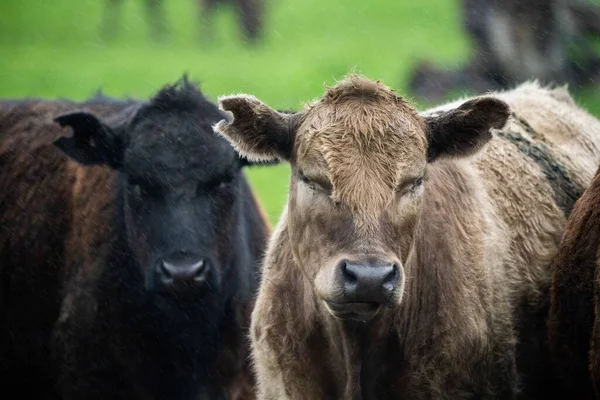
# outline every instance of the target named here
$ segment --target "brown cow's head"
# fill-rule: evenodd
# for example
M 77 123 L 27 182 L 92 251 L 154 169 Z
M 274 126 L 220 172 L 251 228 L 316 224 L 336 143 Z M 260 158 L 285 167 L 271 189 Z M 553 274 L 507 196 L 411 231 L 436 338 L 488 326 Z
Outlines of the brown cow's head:
M 220 97 L 220 107 L 233 113 L 234 122 L 221 121 L 214 129 L 228 138 L 241 153 L 251 158 L 264 160 L 276 158 L 289 161 L 292 167 L 288 209 L 289 236 L 295 259 L 313 285 L 318 297 L 324 301 L 330 313 L 337 317 L 367 320 L 373 317 L 382 305 L 399 305 L 403 296 L 406 264 L 413 247 L 416 228 L 419 220 L 426 183 L 427 163 L 442 157 L 461 157 L 476 153 L 491 137 L 490 128 L 501 128 L 509 117 L 508 105 L 496 98 L 482 97 L 468 101 L 459 107 L 436 117 L 423 118 L 405 101 L 381 83 L 352 75 L 326 92 L 323 97 L 296 114 L 280 114 L 250 95 Z

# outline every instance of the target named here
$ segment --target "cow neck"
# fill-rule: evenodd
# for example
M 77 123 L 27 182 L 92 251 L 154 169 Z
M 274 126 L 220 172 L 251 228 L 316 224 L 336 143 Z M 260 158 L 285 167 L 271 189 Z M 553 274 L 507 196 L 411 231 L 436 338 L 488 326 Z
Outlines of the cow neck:
M 321 314 L 325 316 L 325 333 L 329 338 L 330 348 L 339 364 L 336 368 L 345 371 L 340 377 L 343 381 L 339 388 L 344 394 L 344 398 L 355 400 L 375 399 L 403 392 L 408 384 L 407 378 L 410 362 L 418 353 L 418 349 L 432 336 L 426 333 L 432 326 L 422 326 L 427 323 L 422 320 L 420 307 L 426 305 L 431 309 L 436 304 L 439 297 L 419 286 L 417 278 L 407 283 L 401 305 L 397 309 L 384 308 L 369 322 L 342 321 L 337 320 L 322 307 Z M 422 275 L 414 247 L 407 261 L 407 270 L 416 271 L 417 275 Z M 415 296 L 428 296 L 426 300 L 415 299 Z

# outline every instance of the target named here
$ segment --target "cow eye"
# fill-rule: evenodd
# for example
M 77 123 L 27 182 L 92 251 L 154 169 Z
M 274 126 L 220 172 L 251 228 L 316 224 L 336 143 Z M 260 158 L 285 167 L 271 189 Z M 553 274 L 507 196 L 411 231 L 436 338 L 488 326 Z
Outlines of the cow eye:
M 299 172 L 299 179 L 304 183 L 308 185 L 312 185 L 314 183 L 309 179 L 301 172 Z
M 232 173 L 227 173 L 211 180 L 207 183 L 200 183 L 197 188 L 197 194 L 203 193 L 208 191 L 225 189 L 227 187 L 234 181 L 235 177 Z
M 129 185 L 129 189 L 134 196 L 139 197 L 144 197 L 155 196 L 159 194 L 161 190 L 159 186 L 151 184 L 151 183 L 146 181 L 142 179 L 130 178 L 128 182 Z
M 300 181 L 307 185 L 311 190 L 319 190 L 320 188 L 320 186 L 318 184 L 307 177 L 300 171 L 298 173 Z
M 423 176 L 420 177 L 409 181 L 400 185 L 398 189 L 398 193 L 401 195 L 414 192 L 423 184 L 424 178 Z
M 299 169 L 298 174 L 299 180 L 309 187 L 312 190 L 321 192 L 329 196 L 332 191 L 331 183 L 318 179 L 313 180 L 309 178 Z
M 423 183 L 424 178 L 422 177 L 418 177 L 412 184 L 412 188 L 415 189 L 422 185 Z

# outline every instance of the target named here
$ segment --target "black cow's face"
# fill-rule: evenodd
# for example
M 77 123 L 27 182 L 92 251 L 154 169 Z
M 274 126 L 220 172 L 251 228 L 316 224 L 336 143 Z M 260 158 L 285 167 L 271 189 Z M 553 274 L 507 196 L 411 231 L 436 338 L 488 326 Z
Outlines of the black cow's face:
M 143 269 L 147 288 L 161 288 L 167 290 L 184 290 L 203 286 L 214 287 L 219 285 L 223 271 L 229 266 L 234 245 L 230 242 L 236 233 L 238 191 L 241 177 L 241 164 L 232 148 L 214 135 L 209 120 L 196 120 L 191 116 L 174 114 L 152 116 L 134 121 L 129 132 L 129 142 L 124 153 L 123 164 L 124 214 L 127 237 L 131 248 Z
M 124 232 L 130 251 L 142 272 L 146 290 L 167 293 L 205 293 L 218 291 L 224 274 L 232 264 L 238 223 L 238 195 L 242 182 L 242 161 L 226 141 L 214 134 L 211 125 L 223 118 L 215 106 L 210 115 L 206 116 L 206 110 L 194 109 L 172 109 L 167 111 L 150 103 L 137 111 L 135 117 L 121 127 L 111 128 L 98 121 L 94 116 L 86 113 L 72 113 L 56 118 L 59 123 L 73 127 L 73 138 L 60 138 L 55 144 L 75 160 L 85 164 L 105 163 L 120 171 L 120 187 Z

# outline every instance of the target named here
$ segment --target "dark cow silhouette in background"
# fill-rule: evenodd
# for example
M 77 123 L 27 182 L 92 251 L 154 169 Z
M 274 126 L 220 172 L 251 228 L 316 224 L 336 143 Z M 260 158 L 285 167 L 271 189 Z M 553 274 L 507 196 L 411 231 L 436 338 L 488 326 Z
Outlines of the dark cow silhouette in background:
M 230 4 L 235 8 L 242 28 L 243 38 L 249 43 L 257 42 L 262 34 L 263 26 L 264 0 L 196 0 L 198 7 L 201 39 L 205 42 L 210 41 L 214 33 L 213 21 L 215 12 L 220 5 Z M 165 39 L 169 30 L 164 8 L 164 0 L 144 0 L 151 36 L 155 40 L 161 41 Z M 101 30 L 102 36 L 109 38 L 114 37 L 121 27 L 121 17 L 120 12 L 125 0 L 106 0 Z
M 600 37 L 600 8 L 583 0 L 462 0 L 463 27 L 473 44 L 473 55 L 462 68 L 451 70 L 440 69 L 429 61 L 419 62 L 409 79 L 409 90 L 418 97 L 430 102 L 439 101 L 454 90 L 467 89 L 477 93 L 493 90 L 509 89 L 528 79 L 538 79 L 543 83 L 568 83 L 573 87 L 579 87 L 595 83 L 600 77 L 600 57 L 594 52 L 592 39 Z
M 33 99 L 0 102 L 0 369 L 4 389 L 16 388 L 24 398 L 101 399 L 252 399 L 253 377 L 248 364 L 247 331 L 253 296 L 260 277 L 257 266 L 270 229 L 241 169 L 250 162 L 238 156 L 228 142 L 214 134 L 211 126 L 226 116 L 185 78 L 164 88 L 149 101 L 116 100 L 101 96 L 82 103 Z

